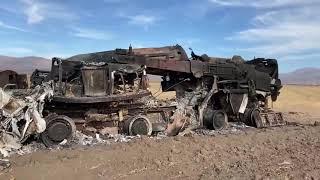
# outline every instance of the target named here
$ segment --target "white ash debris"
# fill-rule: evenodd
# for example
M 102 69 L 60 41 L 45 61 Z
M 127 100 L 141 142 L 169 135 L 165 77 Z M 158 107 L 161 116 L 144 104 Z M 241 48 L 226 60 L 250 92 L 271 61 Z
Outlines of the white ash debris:
M 164 132 L 160 132 L 158 133 L 154 136 L 150 136 L 149 138 L 151 139 L 155 139 L 160 140 L 168 137 L 166 133 Z
M 53 90 L 51 82 L 47 82 L 34 88 L 33 90 L 27 93 L 23 96 L 14 96 L 0 88 L 0 141 L 0 152 L 4 157 L 8 156 L 11 151 L 15 151 L 21 149 L 22 145 L 20 144 L 27 140 L 29 136 L 39 134 L 43 132 L 46 128 L 46 123 L 42 115 L 43 107 L 46 99 L 50 99 L 53 95 Z
M 182 96 L 178 96 L 176 101 L 177 103 L 176 109 L 172 117 L 171 118 L 172 123 L 168 125 L 168 126 L 165 132 L 169 136 L 173 136 L 178 134 L 186 129 L 191 130 L 195 129 L 199 127 L 199 123 L 195 109 L 193 108 L 197 105 L 199 97 L 201 96 L 201 93 L 194 91 L 190 92 L 184 92 Z
M 172 106 L 177 106 L 177 103 L 175 101 L 171 100 L 160 100 L 155 97 L 151 95 L 150 96 L 146 96 L 139 99 L 138 102 L 142 103 L 145 108 L 153 108 L 157 107 Z
M 153 96 L 145 96 L 147 97 L 143 97 L 138 100 L 138 102 L 142 102 L 140 103 L 144 104 L 145 107 L 154 107 L 158 106 L 158 100 Z
M 138 135 L 136 136 L 128 136 L 121 134 L 116 134 L 102 135 L 98 133 L 97 132 L 94 136 L 86 135 L 79 131 L 76 131 L 76 135 L 74 138 L 71 143 L 73 144 L 85 146 L 92 146 L 100 144 L 105 144 L 109 145 L 112 143 L 126 143 L 131 141 L 132 140 L 141 138 L 142 137 Z M 67 142 L 66 144 L 68 144 Z
M 196 115 L 196 111 L 192 108 L 197 105 L 197 101 L 199 98 L 199 94 L 196 92 L 185 92 L 183 97 L 179 98 L 177 98 L 177 106 L 176 113 L 178 113 L 187 117 L 189 117 L 189 118 L 191 122 L 189 123 L 193 123 L 198 124 L 197 116 Z
M 229 126 L 230 128 L 239 129 L 252 128 L 254 127 L 249 126 L 242 122 L 229 122 Z
M 3 156 L 4 157 L 8 157 L 12 151 L 18 151 L 22 146 L 19 140 L 19 138 L 12 133 L 8 132 L 6 132 L 2 130 L 0 136 L 0 152 Z
M 0 171 L 1 171 L 10 167 L 11 165 L 10 161 L 8 160 L 10 159 L 0 159 Z
M 110 138 L 114 139 L 114 142 L 126 143 L 129 142 L 134 139 L 138 139 L 142 137 L 140 135 L 134 136 L 128 136 L 120 134 L 115 134 L 117 135 L 110 135 Z
M 85 146 L 93 145 L 97 144 L 101 142 L 99 136 L 99 141 L 98 139 L 93 137 L 93 136 L 86 135 L 80 132 L 81 131 L 76 131 L 76 134 L 73 140 L 72 139 L 73 143 L 79 144 Z
M 42 143 L 37 142 L 33 142 L 22 146 L 16 153 L 19 155 L 23 155 L 28 154 L 35 152 L 39 150 L 46 149 L 46 146 Z
M 229 122 L 228 127 L 225 129 L 217 131 L 216 130 L 202 129 L 198 129 L 192 132 L 194 134 L 209 136 L 222 135 L 236 134 L 244 132 L 245 130 L 254 129 L 256 129 L 255 128 L 248 126 L 241 122 Z

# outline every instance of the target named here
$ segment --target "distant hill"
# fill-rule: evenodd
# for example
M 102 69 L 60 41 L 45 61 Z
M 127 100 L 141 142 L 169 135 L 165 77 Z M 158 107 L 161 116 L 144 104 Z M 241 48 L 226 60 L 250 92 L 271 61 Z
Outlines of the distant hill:
M 281 79 L 283 84 L 292 84 L 311 85 L 320 85 L 320 68 L 302 68 L 289 73 L 280 74 L 280 79 Z
M 23 57 L 14 57 L 4 56 L 0 55 L 0 71 L 7 70 L 13 70 L 19 73 L 25 73 L 30 74 L 36 69 L 49 70 L 51 66 L 51 61 L 47 59 L 40 57 L 33 56 Z

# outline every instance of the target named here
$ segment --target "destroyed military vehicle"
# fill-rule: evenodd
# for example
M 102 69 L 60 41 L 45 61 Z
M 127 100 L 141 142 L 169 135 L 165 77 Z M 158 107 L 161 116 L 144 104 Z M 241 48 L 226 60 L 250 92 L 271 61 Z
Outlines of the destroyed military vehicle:
M 46 130 L 41 135 L 42 141 L 48 146 L 59 143 L 65 139 L 70 139 L 73 135 L 77 126 L 79 130 L 86 130 L 86 126 L 98 131 L 103 130 L 108 133 L 125 133 L 129 135 L 151 135 L 153 131 L 152 124 L 147 116 L 149 114 L 155 114 L 163 118 L 167 118 L 167 111 L 172 111 L 175 107 L 160 107 L 158 106 L 150 107 L 144 101 L 150 97 L 151 93 L 147 90 L 148 80 L 145 66 L 124 64 L 105 62 L 83 61 L 73 58 L 63 60 L 58 58 L 53 58 L 51 71 L 47 75 L 40 77 L 33 75 L 32 82 L 37 82 L 32 86 L 37 86 L 45 82 L 52 82 L 54 95 L 50 100 L 45 103 L 43 114 L 46 118 L 47 126 Z
M 40 136 L 43 142 L 48 146 L 70 139 L 74 134 L 76 129 L 85 130 L 89 127 L 93 127 L 94 131 L 99 132 L 104 131 L 108 133 L 123 133 L 131 135 L 150 135 L 155 132 L 164 131 L 169 135 L 175 135 L 186 129 L 206 128 L 220 130 L 227 127 L 229 121 L 242 122 L 251 126 L 260 127 L 283 125 L 284 123 L 281 113 L 274 112 L 268 108 L 268 98 L 275 102 L 282 86 L 278 74 L 278 65 L 275 59 L 256 58 L 247 62 L 238 55 L 231 58 L 217 58 L 204 55 L 198 56 L 192 51 L 190 58 L 180 45 L 157 48 L 143 48 L 133 49 L 130 45 L 129 49 L 123 49 L 78 55 L 65 59 L 53 58 L 51 72 L 39 71 L 35 72 L 32 77 L 33 87 L 38 87 L 44 84 L 50 84 L 52 88 L 52 96 L 48 96 L 40 111 L 46 122 L 46 127 Z M 176 103 L 160 103 L 155 100 L 148 89 L 148 79 L 147 74 L 162 76 L 162 91 L 176 91 Z

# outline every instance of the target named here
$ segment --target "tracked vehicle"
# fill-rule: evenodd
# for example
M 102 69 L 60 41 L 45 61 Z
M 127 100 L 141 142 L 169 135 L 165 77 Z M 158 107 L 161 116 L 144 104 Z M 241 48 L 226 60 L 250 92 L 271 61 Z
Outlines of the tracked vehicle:
M 170 124 L 170 117 L 176 117 L 173 113 L 178 114 L 188 120 L 187 124 L 194 128 L 207 128 L 219 130 L 227 127 L 228 121 L 240 121 L 259 128 L 263 127 L 283 125 L 284 123 L 281 113 L 273 112 L 268 106 L 268 100 L 276 101 L 282 86 L 278 74 L 278 65 L 275 59 L 256 58 L 247 62 L 238 55 L 231 58 L 216 58 L 205 55 L 199 56 L 192 52 L 190 59 L 180 45 L 157 48 L 147 48 L 133 49 L 130 45 L 129 49 L 118 49 L 109 51 L 78 55 L 63 60 L 54 58 L 51 71 L 44 81 L 53 80 L 55 89 L 55 94 L 51 102 L 47 103 L 44 111 L 49 123 L 46 131 L 43 135 L 43 139 L 49 144 L 58 142 L 70 136 L 74 130 L 73 122 L 103 126 L 118 127 L 119 131 L 131 134 L 152 134 L 152 124 L 146 116 L 151 113 L 161 113 L 159 120 Z M 162 77 L 161 85 L 163 91 L 176 91 L 177 107 L 169 106 L 163 107 L 153 106 L 145 108 L 149 101 L 139 101 L 150 94 L 146 89 L 146 74 L 158 75 Z

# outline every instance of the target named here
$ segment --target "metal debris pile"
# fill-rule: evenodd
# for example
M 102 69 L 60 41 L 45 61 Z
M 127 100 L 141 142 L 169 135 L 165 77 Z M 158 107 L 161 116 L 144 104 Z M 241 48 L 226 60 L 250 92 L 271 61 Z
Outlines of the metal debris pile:
M 184 92 L 184 94 L 182 97 L 178 98 L 177 99 L 176 105 L 176 109 L 172 117 L 171 118 L 171 124 L 169 124 L 167 130 L 166 129 L 166 134 L 170 136 L 178 135 L 180 131 L 181 132 L 188 128 L 186 131 L 187 133 L 192 130 L 199 126 L 199 122 L 197 118 L 197 115 L 193 107 L 197 102 L 197 96 L 199 96 L 199 94 L 194 91 L 192 92 Z
M 178 105 L 176 101 L 174 100 L 162 100 L 158 99 L 154 96 L 152 95 L 148 95 L 150 96 L 146 96 L 139 99 L 138 102 L 142 104 L 143 108 L 148 108 L 165 107 L 176 106 Z
M 192 133 L 199 135 L 210 136 L 222 135 L 235 134 L 241 133 L 247 131 L 245 130 L 255 129 L 252 127 L 248 126 L 241 122 L 230 122 L 229 121 L 228 126 L 226 129 L 217 131 L 216 130 L 202 129 L 198 129 L 193 131 Z
M 0 88 L 0 149 L 0 153 L 5 157 L 7 157 L 11 151 L 19 150 L 24 142 L 31 136 L 38 135 L 43 132 L 46 128 L 46 122 L 42 116 L 42 112 L 44 107 L 45 100 L 50 98 L 53 94 L 51 83 L 52 82 L 48 82 L 36 87 L 29 92 L 26 93 L 26 95 L 17 97 L 7 92 Z

